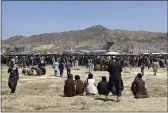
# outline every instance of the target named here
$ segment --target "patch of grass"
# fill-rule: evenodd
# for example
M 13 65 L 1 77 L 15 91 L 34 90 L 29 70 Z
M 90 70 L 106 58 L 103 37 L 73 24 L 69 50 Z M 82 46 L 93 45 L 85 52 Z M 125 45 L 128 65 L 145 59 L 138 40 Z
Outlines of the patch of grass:
M 130 71 L 126 70 L 124 70 L 123 73 L 130 73 Z
M 80 103 L 82 104 L 80 105 L 84 105 L 81 107 L 81 110 L 89 110 L 89 105 L 84 101 Z
M 10 106 L 5 106 L 2 108 L 2 112 L 13 111 L 13 108 Z
M 10 92 L 7 90 L 2 90 L 1 94 L 4 95 L 6 95 Z
M 45 108 L 41 106 L 37 106 L 36 108 L 35 106 L 35 110 L 43 110 Z
M 149 87 L 147 90 L 147 91 L 149 95 L 149 96 L 154 97 L 167 97 L 167 93 L 166 88 L 164 88 L 161 86 L 157 86 L 153 87 Z
M 21 86 L 19 90 L 23 92 L 20 93 L 22 94 L 37 95 L 42 94 L 42 95 L 46 93 L 50 88 L 48 87 L 49 85 L 49 83 L 41 83 L 35 82 L 33 81 L 32 83 L 28 83 L 25 85 Z

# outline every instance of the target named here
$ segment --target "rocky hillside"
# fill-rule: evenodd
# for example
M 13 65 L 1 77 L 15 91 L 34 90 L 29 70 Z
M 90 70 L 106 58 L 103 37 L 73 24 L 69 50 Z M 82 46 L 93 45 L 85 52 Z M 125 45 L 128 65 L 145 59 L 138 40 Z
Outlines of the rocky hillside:
M 115 44 L 110 48 L 113 50 L 117 51 L 121 51 L 129 47 L 136 49 L 144 49 L 151 50 L 160 51 L 160 49 L 166 49 L 167 47 L 167 33 L 154 32 L 142 31 L 135 31 L 121 30 L 117 29 L 113 30 L 106 28 L 100 25 L 96 25 L 82 30 L 70 31 L 66 32 L 54 33 L 46 33 L 37 35 L 33 35 L 29 37 L 19 36 L 12 37 L 6 40 L 2 40 L 2 48 L 20 46 L 25 46 L 30 48 L 31 46 L 32 50 L 40 51 L 60 51 L 72 48 L 75 49 L 102 49 L 104 45 L 105 45 L 107 41 L 115 41 Z

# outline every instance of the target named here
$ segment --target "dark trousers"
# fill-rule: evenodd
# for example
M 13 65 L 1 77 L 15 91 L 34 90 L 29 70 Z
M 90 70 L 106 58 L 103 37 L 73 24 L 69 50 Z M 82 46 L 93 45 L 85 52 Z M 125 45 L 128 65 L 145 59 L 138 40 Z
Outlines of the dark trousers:
M 71 70 L 69 69 L 67 69 L 67 75 L 71 73 Z
M 122 90 L 121 85 L 121 80 L 113 79 L 109 79 L 109 89 L 112 93 L 113 94 L 119 96 L 121 96 L 121 88 Z
M 162 64 L 161 63 L 160 68 L 164 68 L 164 65 Z
M 144 69 L 141 68 L 141 72 L 144 77 Z
M 11 90 L 10 94 L 11 93 L 15 93 L 17 84 L 17 79 L 11 78 L 9 78 L 8 85 Z
M 60 75 L 62 78 L 63 72 L 63 70 L 60 70 Z

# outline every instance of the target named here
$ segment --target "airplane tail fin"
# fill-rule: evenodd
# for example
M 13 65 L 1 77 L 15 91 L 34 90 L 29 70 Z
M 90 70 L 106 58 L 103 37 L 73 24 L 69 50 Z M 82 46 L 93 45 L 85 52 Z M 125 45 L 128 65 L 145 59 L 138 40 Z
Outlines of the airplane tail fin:
M 108 51 L 114 43 L 115 42 L 110 41 L 106 43 L 103 48 L 104 49 Z

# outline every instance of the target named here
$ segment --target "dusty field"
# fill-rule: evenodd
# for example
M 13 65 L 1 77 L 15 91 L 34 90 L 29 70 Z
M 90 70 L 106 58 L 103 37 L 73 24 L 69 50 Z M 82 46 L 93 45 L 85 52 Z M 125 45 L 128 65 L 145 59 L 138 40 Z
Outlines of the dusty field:
M 110 101 L 105 102 L 100 99 L 105 97 L 97 95 L 93 97 L 83 96 L 78 96 L 69 98 L 65 97 L 62 97 L 63 93 L 63 89 L 64 81 L 66 78 L 66 71 L 63 78 L 53 76 L 54 74 L 53 69 L 47 65 L 47 74 L 43 76 L 37 77 L 39 76 L 25 76 L 21 74 L 21 69 L 19 70 L 20 74 L 20 80 L 19 80 L 15 96 L 9 96 L 9 89 L 7 85 L 8 77 L 7 70 L 7 66 L 2 66 L 2 104 L 2 111 L 167 111 L 167 74 L 166 69 L 159 69 L 157 76 L 153 76 L 152 69 L 145 69 L 145 73 L 144 80 L 146 81 L 146 85 L 150 98 L 146 99 L 134 99 L 132 94 L 130 90 L 131 84 L 135 77 L 135 75 L 141 70 L 138 68 L 132 70 L 128 69 L 124 69 L 122 75 L 124 83 L 125 88 L 122 94 L 121 101 L 118 103 L 112 100 L 116 100 L 116 97 L 110 95 L 109 97 Z M 85 80 L 87 76 L 87 69 L 83 67 L 80 67 L 80 70 L 72 70 L 72 75 L 79 74 L 82 80 Z M 108 72 L 93 72 L 95 78 L 97 83 L 100 81 L 102 76 L 108 76 Z

